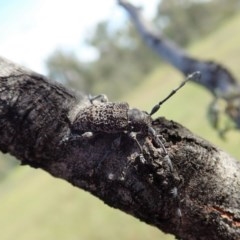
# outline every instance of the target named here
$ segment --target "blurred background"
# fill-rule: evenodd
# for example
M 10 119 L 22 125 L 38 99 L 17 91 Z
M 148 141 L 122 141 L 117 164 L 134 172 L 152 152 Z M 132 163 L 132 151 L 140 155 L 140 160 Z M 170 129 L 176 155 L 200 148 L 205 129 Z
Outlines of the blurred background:
M 93 94 L 105 93 L 111 101 L 126 101 L 132 106 L 148 111 L 182 81 L 182 75 L 173 68 L 165 63 L 147 47 L 143 43 L 128 17 L 127 13 L 113 0 L 96 1 L 92 0 L 85 1 L 67 0 L 1 0 L 0 5 L 0 55 L 59 81 L 69 87 Z M 136 219 L 117 210 L 110 208 L 94 197 L 62 180 L 54 178 L 41 170 L 32 169 L 26 166 L 20 168 L 17 161 L 13 157 L 6 155 L 1 155 L 0 164 L 0 238 L 4 240 L 45 240 L 56 239 L 60 240 L 101 239 L 141 240 L 156 239 L 171 240 L 173 236 L 163 234 L 159 230 L 145 224 Z M 239 30 L 240 22 L 240 0 L 135 0 L 130 3 L 142 6 L 145 17 L 155 23 L 162 32 L 198 59 L 214 60 L 224 65 L 233 73 L 236 78 L 240 80 L 240 34 Z M 158 114 L 181 123 L 195 133 L 215 144 L 240 160 L 239 143 L 240 135 L 238 131 L 232 131 L 227 134 L 225 140 L 221 139 L 217 133 L 209 124 L 206 114 L 206 109 L 212 97 L 206 90 L 196 85 L 190 83 L 166 103 Z

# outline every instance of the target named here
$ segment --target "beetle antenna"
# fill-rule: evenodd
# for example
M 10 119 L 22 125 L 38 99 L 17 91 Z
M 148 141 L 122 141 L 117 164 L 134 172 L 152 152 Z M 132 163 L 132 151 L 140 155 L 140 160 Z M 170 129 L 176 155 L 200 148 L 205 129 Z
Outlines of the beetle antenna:
M 151 117 L 154 114 L 160 109 L 161 105 L 174 95 L 177 91 L 183 87 L 187 82 L 191 80 L 198 81 L 200 79 L 201 75 L 202 74 L 198 71 L 197 71 L 190 74 L 186 77 L 186 78 L 177 88 L 172 90 L 169 95 L 162 100 L 152 108 L 150 115 Z

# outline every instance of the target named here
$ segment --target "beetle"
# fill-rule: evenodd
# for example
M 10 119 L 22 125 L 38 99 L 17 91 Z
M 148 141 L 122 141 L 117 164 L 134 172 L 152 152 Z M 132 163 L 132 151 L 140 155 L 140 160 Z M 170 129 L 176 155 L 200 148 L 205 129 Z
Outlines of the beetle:
M 75 118 L 72 123 L 71 130 L 74 133 L 83 132 L 81 133 L 90 132 L 102 132 L 111 133 L 126 132 L 130 133 L 133 132 L 148 135 L 152 138 L 159 147 L 162 147 L 166 155 L 167 155 L 166 149 L 157 135 L 156 132 L 152 126 L 152 115 L 156 113 L 160 108 L 162 104 L 168 100 L 171 97 L 190 80 L 196 80 L 200 78 L 200 72 L 195 72 L 189 75 L 178 87 L 170 92 L 170 94 L 152 108 L 150 114 L 144 111 L 134 108 L 130 110 L 128 103 L 120 102 L 121 103 L 108 102 L 107 97 L 103 94 L 93 97 L 89 96 L 89 100 L 91 104 L 85 107 L 79 109 L 77 114 Z M 139 143 L 137 142 L 138 146 L 141 148 Z
M 72 125 L 72 131 L 87 131 L 98 132 L 115 133 L 127 131 L 130 132 L 140 132 L 145 133 L 148 128 L 151 124 L 151 116 L 144 112 L 137 109 L 130 109 L 128 103 L 120 102 L 122 103 L 116 103 L 110 102 L 104 103 L 100 102 L 96 104 L 92 104 L 87 107 L 80 109 Z

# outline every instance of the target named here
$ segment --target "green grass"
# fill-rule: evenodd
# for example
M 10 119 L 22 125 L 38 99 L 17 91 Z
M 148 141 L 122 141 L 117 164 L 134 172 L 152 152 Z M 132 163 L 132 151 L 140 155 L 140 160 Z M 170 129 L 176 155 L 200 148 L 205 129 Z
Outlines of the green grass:
M 45 172 L 27 167 L 20 167 L 10 173 L 0 186 L 0 239 L 7 240 L 79 240 L 83 239 L 96 240 L 104 239 L 139 240 L 162 239 L 166 240 L 175 239 L 169 235 L 165 235 L 155 228 L 151 227 L 128 215 L 105 205 L 93 196 L 72 186 L 66 182 L 52 177 Z M 192 131 L 224 149 L 236 157 L 240 158 L 238 149 L 240 133 L 229 133 L 225 142 L 219 139 L 215 131 L 211 129 L 206 119 L 206 107 L 212 97 L 205 90 L 193 84 L 189 84 L 175 96 L 166 103 L 158 114 L 181 123 Z M 239 79 L 240 71 L 238 65 L 240 61 L 240 34 L 238 30 L 240 22 L 240 15 L 228 22 L 210 36 L 192 45 L 189 51 L 196 56 L 206 59 L 214 59 L 226 65 Z M 122 99 L 128 101 L 132 107 L 137 107 L 149 111 L 153 105 L 161 99 L 182 80 L 182 76 L 170 66 L 164 65 L 154 71 L 134 92 Z

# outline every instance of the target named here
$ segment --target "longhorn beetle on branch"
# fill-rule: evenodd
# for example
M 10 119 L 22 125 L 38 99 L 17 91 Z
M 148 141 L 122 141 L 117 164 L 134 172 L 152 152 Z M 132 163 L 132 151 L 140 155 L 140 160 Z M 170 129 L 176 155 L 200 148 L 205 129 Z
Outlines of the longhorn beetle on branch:
M 111 133 L 115 133 L 126 132 L 136 143 L 140 151 L 139 157 L 144 161 L 142 146 L 136 138 L 137 133 L 140 133 L 150 137 L 159 148 L 162 148 L 164 155 L 164 159 L 168 165 L 170 172 L 173 173 L 173 164 L 163 143 L 152 126 L 152 120 L 151 116 L 157 112 L 160 109 L 161 105 L 174 95 L 177 91 L 185 85 L 188 81 L 193 80 L 197 81 L 201 76 L 200 72 L 195 72 L 187 76 L 187 77 L 177 88 L 173 90 L 162 100 L 152 108 L 150 114 L 135 108 L 130 109 L 128 103 L 120 103 L 108 102 L 107 97 L 103 94 L 93 97 L 89 96 L 89 100 L 90 104 L 79 109 L 72 122 L 70 135 L 62 140 L 65 142 L 69 140 L 71 141 L 80 138 L 87 138 L 91 137 L 96 133 L 102 132 Z M 171 191 L 173 198 L 178 199 L 178 190 L 176 186 Z M 181 210 L 179 206 L 179 200 L 178 203 L 177 214 L 180 219 L 182 216 Z

